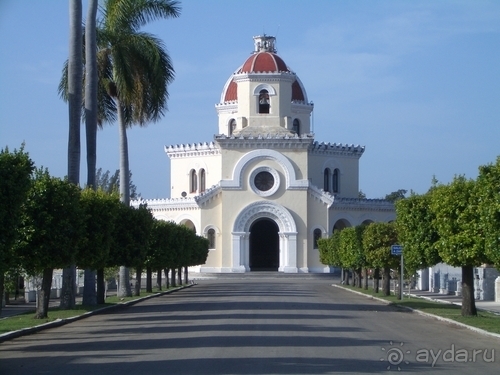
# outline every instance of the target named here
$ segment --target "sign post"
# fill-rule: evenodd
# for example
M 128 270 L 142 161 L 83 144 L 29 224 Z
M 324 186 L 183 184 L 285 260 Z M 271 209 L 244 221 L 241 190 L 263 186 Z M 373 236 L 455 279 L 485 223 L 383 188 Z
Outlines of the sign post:
M 401 245 L 392 245 L 391 248 L 391 255 L 401 256 L 400 263 L 400 277 L 399 294 L 398 299 L 402 300 L 403 298 L 403 277 L 404 267 L 403 250 L 403 246 Z

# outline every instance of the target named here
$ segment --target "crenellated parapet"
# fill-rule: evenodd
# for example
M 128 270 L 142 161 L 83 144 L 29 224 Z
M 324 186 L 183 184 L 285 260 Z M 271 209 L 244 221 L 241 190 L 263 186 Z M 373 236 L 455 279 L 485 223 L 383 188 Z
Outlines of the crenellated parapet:
M 170 158 L 183 157 L 195 157 L 216 155 L 220 155 L 220 150 L 218 146 L 213 142 L 204 142 L 202 143 L 185 144 L 166 146 L 164 148 L 165 152 Z
M 384 199 L 373 199 L 351 198 L 340 198 L 336 197 L 332 206 L 333 209 L 343 209 L 369 211 L 382 211 L 393 212 L 395 211 L 395 207 L 393 203 Z
M 345 155 L 361 157 L 365 150 L 365 146 L 356 145 L 350 144 L 352 145 L 344 144 L 330 143 L 318 142 L 316 141 L 312 143 L 310 151 L 313 154 Z

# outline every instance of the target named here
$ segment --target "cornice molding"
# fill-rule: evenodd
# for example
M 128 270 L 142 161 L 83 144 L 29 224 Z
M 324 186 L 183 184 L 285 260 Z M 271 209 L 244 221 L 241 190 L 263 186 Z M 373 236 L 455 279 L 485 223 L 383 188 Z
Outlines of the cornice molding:
M 237 148 L 246 149 L 244 148 L 253 149 L 309 149 L 314 139 L 314 134 L 310 133 L 299 136 L 295 134 L 294 136 L 278 134 L 261 134 L 244 136 L 246 135 L 236 135 L 228 136 L 223 134 L 215 136 L 215 139 L 221 149 L 232 149 Z

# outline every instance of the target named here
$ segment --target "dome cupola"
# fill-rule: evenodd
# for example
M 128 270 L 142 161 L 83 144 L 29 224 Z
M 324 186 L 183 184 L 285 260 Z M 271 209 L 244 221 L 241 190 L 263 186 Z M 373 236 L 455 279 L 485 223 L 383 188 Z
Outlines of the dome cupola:
M 297 76 L 277 53 L 275 45 L 277 39 L 271 35 L 254 36 L 254 51 L 236 71 L 229 77 L 222 91 L 220 102 L 216 107 L 219 118 L 219 134 L 231 135 L 284 134 L 291 136 L 297 136 L 310 133 L 310 115 L 313 109 L 312 103 L 308 103 L 305 89 Z

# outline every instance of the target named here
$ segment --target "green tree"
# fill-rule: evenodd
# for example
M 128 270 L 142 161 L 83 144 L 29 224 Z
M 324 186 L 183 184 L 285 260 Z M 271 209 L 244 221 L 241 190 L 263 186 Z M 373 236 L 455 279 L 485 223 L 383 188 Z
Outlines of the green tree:
M 383 276 L 384 274 L 382 291 L 385 296 L 390 295 L 390 273 L 391 269 L 396 269 L 400 263 L 399 257 L 391 255 L 391 246 L 398 243 L 397 231 L 394 223 L 375 222 L 368 225 L 363 234 L 363 246 L 365 250 L 366 258 L 367 262 L 374 267 L 383 269 Z
M 97 292 L 91 293 L 83 293 L 83 305 L 94 305 L 98 303 L 104 303 L 104 265 L 108 263 L 109 254 L 112 242 L 116 216 L 120 203 L 117 195 L 111 195 L 106 193 L 101 190 L 95 190 L 88 188 L 82 191 L 81 199 L 82 215 L 84 223 L 85 235 L 78 249 L 78 255 L 76 261 L 77 266 L 86 270 L 98 270 L 97 288 Z
M 408 190 L 400 189 L 396 191 L 386 195 L 384 199 L 394 203 L 399 200 L 405 198 L 405 193 L 406 195 L 407 191 Z
M 434 223 L 435 216 L 431 208 L 431 202 L 432 188 L 428 193 L 421 195 L 413 194 L 409 197 L 405 199 L 401 199 L 396 202 L 396 211 L 397 215 L 396 224 L 399 242 L 404 246 L 404 260 L 405 268 L 410 274 L 414 274 L 418 270 L 433 266 L 442 261 L 436 246 L 439 236 Z
M 431 207 L 435 217 L 434 222 L 440 238 L 436 243 L 436 248 L 443 261 L 452 266 L 462 268 L 462 316 L 473 316 L 477 315 L 474 297 L 474 277 L 473 268 L 489 261 L 484 250 L 485 243 L 482 225 L 479 220 L 478 200 L 475 191 L 477 183 L 473 180 L 467 179 L 463 176 L 456 176 L 449 185 L 440 185 L 434 188 L 432 195 Z
M 367 266 L 366 259 L 363 247 L 362 237 L 365 226 L 357 226 L 355 227 L 349 227 L 340 231 L 340 249 L 343 268 L 344 267 L 352 269 L 356 277 L 355 283 L 358 287 L 362 288 L 361 281 L 362 279 L 361 270 Z
M 13 250 L 13 246 L 16 240 L 18 233 L 17 229 L 21 222 L 22 205 L 26 199 L 32 182 L 31 178 L 34 168 L 34 164 L 27 153 L 24 152 L 24 144 L 20 149 L 9 152 L 7 147 L 0 151 L 0 199 L 1 203 L 0 208 L 0 313 L 2 308 L 1 300 L 4 294 L 4 278 L 5 272 L 11 268 L 16 267 L 18 258 Z
M 40 168 L 36 172 L 34 181 L 24 205 L 22 225 L 20 227 L 20 240 L 18 244 L 18 249 L 22 265 L 29 275 L 43 275 L 42 283 L 37 305 L 35 318 L 43 318 L 47 317 L 53 269 L 67 267 L 75 262 L 75 250 L 82 239 L 82 215 L 80 205 L 80 188 L 68 181 L 49 176 L 48 171 Z
M 480 221 L 480 233 L 484 233 L 485 243 L 485 254 L 491 262 L 500 270 L 500 192 L 499 188 L 500 184 L 500 157 L 498 157 L 495 164 L 490 164 L 480 167 L 476 185 L 477 187 L 478 204 Z
M 137 208 L 122 205 L 118 209 L 116 217 L 112 244 L 110 252 L 108 267 L 117 265 L 121 265 L 126 268 L 131 267 L 141 267 L 144 263 L 148 251 L 151 228 L 153 224 L 153 218 L 150 211 L 144 206 Z M 125 275 L 121 275 L 120 278 L 118 294 L 121 297 L 127 297 L 132 295 L 128 273 Z M 124 268 L 120 267 L 120 274 Z
M 102 171 L 102 168 L 99 168 L 96 173 L 96 186 L 101 189 L 110 194 L 119 194 L 120 173 L 117 169 L 113 175 L 111 175 L 109 169 L 105 172 Z M 137 193 L 137 189 L 136 185 L 132 182 L 132 172 L 129 172 L 129 183 L 130 199 L 136 199 L 140 197 L 140 194 Z

